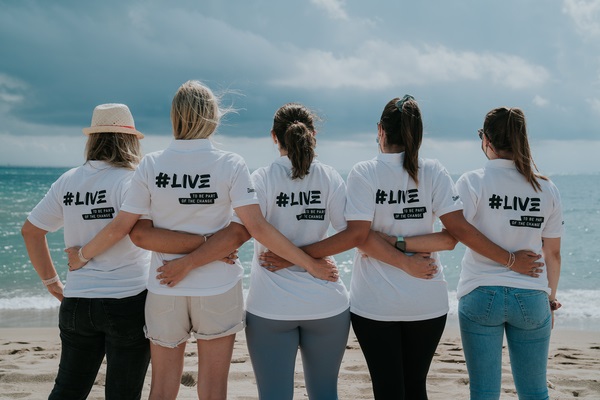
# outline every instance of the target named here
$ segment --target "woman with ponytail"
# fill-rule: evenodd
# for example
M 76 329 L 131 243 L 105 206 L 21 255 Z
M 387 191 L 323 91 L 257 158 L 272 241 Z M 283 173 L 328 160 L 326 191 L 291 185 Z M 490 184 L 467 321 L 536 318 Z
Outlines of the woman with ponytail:
M 447 313 L 449 309 L 447 287 L 436 252 L 453 248 L 456 238 L 500 265 L 510 264 L 513 269 L 533 274 L 538 272 L 537 254 L 528 251 L 510 252 L 494 244 L 464 219 L 462 212 L 462 206 L 450 175 L 437 160 L 419 158 L 419 151 L 423 134 L 423 123 L 419 106 L 412 96 L 407 95 L 402 98 L 394 98 L 386 104 L 377 125 L 377 141 L 380 152 L 375 159 L 356 164 L 348 176 L 346 216 L 349 225 L 360 222 L 381 233 L 389 242 L 386 246 L 396 251 L 396 257 L 384 257 L 384 249 L 368 240 L 358 248 L 369 257 L 356 253 L 350 288 L 352 326 L 366 359 L 371 377 L 375 399 L 427 399 L 426 380 L 429 367 L 445 326 Z M 428 268 L 419 270 L 409 267 L 415 259 L 430 259 Z M 442 232 L 433 233 L 436 217 L 441 220 L 445 228 Z M 406 252 L 420 252 L 409 256 Z
M 467 249 L 464 256 L 457 294 L 459 298 L 459 322 L 469 377 L 471 399 L 499 399 L 501 387 L 502 349 L 505 332 L 513 377 L 518 397 L 524 399 L 548 399 L 546 372 L 550 336 L 555 312 L 561 306 L 556 297 L 561 264 L 560 244 L 563 233 L 563 222 L 559 192 L 551 181 L 538 174 L 530 152 L 524 113 L 521 109 L 501 107 L 488 112 L 479 133 L 483 151 L 488 160 L 483 168 L 466 173 L 457 181 L 457 189 L 464 204 L 465 218 L 492 240 L 508 249 L 526 247 L 543 255 L 544 269 L 533 275 L 524 274 L 510 265 L 506 268 L 495 264 L 475 250 Z
M 332 281 L 316 278 L 299 266 L 288 263 L 283 268 L 273 255 L 263 255 L 267 250 L 267 245 L 255 239 L 249 290 L 247 298 L 246 329 L 247 344 L 256 378 L 260 399 L 292 400 L 294 393 L 294 378 L 295 360 L 299 349 L 301 353 L 308 397 L 312 399 L 337 399 L 337 379 L 348 336 L 350 324 L 348 293 L 336 270 Z M 316 161 L 315 116 L 306 106 L 289 102 L 275 112 L 271 136 L 281 156 L 270 165 L 256 170 L 252 177 L 261 210 L 268 221 L 297 246 L 304 246 L 325 238 L 330 227 L 342 232 L 347 226 L 343 215 L 345 203 L 345 183 L 333 168 Z M 353 246 L 354 240 L 350 240 L 345 250 Z

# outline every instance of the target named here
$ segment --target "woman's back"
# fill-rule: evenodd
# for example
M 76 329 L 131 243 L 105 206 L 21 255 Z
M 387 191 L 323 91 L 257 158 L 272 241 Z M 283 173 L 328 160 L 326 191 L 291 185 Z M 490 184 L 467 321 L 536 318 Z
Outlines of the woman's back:
M 549 180 L 539 179 L 541 190 L 536 191 L 533 187 L 516 168 L 513 161 L 501 159 L 487 161 L 485 168 L 465 173 L 457 182 L 457 188 L 464 206 L 464 217 L 493 242 L 511 251 L 522 249 L 528 249 L 538 254 L 542 253 L 542 237 L 558 237 L 562 232 L 562 219 L 560 195 L 555 185 Z M 546 290 L 548 285 L 545 268 L 538 278 L 516 273 L 507 268 L 492 261 L 467 248 L 464 256 L 458 290 L 459 297 L 478 286 L 485 285 L 497 285 L 533 289 Z

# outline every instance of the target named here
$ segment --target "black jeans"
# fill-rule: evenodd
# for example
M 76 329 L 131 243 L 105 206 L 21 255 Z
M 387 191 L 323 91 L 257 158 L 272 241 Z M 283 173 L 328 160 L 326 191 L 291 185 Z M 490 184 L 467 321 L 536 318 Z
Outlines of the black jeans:
M 123 399 L 140 399 L 150 357 L 149 343 L 144 334 L 144 306 L 147 292 L 143 291 L 138 295 L 121 299 L 101 298 L 64 298 L 61 304 L 59 314 L 59 324 L 62 347 L 58 374 L 49 399 L 73 400 L 87 398 L 105 355 L 107 360 L 106 373 L 105 396 L 106 400 Z
M 366 360 L 372 381 L 374 396 L 376 400 L 400 400 L 404 399 L 413 400 L 427 400 L 426 380 L 431 362 L 445 326 L 447 316 L 421 321 L 378 321 L 351 314 L 352 326 Z

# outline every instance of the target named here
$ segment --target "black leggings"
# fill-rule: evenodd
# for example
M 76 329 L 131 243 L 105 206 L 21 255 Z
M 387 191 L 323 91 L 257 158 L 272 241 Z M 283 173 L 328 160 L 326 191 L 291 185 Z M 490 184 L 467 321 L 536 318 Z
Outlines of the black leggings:
M 426 379 L 431 362 L 445 326 L 447 315 L 428 320 L 416 321 L 378 321 L 351 314 L 352 326 L 367 362 L 372 381 L 374 395 L 377 400 L 394 399 L 427 400 Z

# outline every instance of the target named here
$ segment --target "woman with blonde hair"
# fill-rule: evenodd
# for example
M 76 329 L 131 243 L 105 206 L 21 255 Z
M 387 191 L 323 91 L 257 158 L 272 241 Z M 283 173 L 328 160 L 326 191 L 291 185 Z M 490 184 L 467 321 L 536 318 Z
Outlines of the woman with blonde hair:
M 91 261 L 87 269 L 68 272 L 65 287 L 61 282 L 51 258 L 46 239 L 46 233 L 64 227 L 64 240 L 67 247 L 78 246 L 90 240 L 116 216 L 126 195 L 135 169 L 141 159 L 140 140 L 144 136 L 135 129 L 134 122 L 128 107 L 122 104 L 102 104 L 94 109 L 91 126 L 82 130 L 87 136 L 85 164 L 64 173 L 52 186 L 44 198 L 32 211 L 21 229 L 31 262 L 50 293 L 60 301 L 59 326 L 62 346 L 59 370 L 49 399 L 82 399 L 88 396 L 103 360 L 106 355 L 106 376 L 105 391 L 106 399 L 140 399 L 150 356 L 149 344 L 143 333 L 149 253 L 136 247 L 128 237 L 124 237 L 108 251 Z
M 511 368 L 518 396 L 522 399 L 548 399 L 546 372 L 549 343 L 555 311 L 561 306 L 556 297 L 561 264 L 560 245 L 563 232 L 563 223 L 560 196 L 556 186 L 547 178 L 537 173 L 530 150 L 524 113 L 521 109 L 502 107 L 487 112 L 482 129 L 478 132 L 482 150 L 488 160 L 483 168 L 466 173 L 458 179 L 456 186 L 464 205 L 463 211 L 466 219 L 492 240 L 510 250 L 525 247 L 541 253 L 546 267 L 535 273 L 515 269 L 513 265 L 498 265 L 476 249 L 467 249 L 462 261 L 462 268 L 457 290 L 459 301 L 459 322 L 469 377 L 471 399 L 498 399 L 500 395 L 503 339 L 505 333 L 511 362 Z
M 207 236 L 219 231 L 201 247 L 180 261 L 173 261 L 183 255 L 153 251 L 148 284 L 149 295 L 146 304 L 146 335 L 151 340 L 152 362 L 152 380 L 150 398 L 175 399 L 178 393 L 183 366 L 185 345 L 191 333 L 196 337 L 198 350 L 198 397 L 203 398 L 225 399 L 227 395 L 227 380 L 235 336 L 244 326 L 244 312 L 241 280 L 244 271 L 237 259 L 232 266 L 220 260 L 234 250 L 237 245 L 232 238 L 222 234 L 230 224 L 234 209 L 250 234 L 258 240 L 283 254 L 313 274 L 331 279 L 336 270 L 335 266 L 323 260 L 316 260 L 301 251 L 269 224 L 262 216 L 248 169 L 240 155 L 215 149 L 210 140 L 222 117 L 218 99 L 209 88 L 197 81 L 188 81 L 179 88 L 172 101 L 171 116 L 174 138 L 167 149 L 146 155 L 135 174 L 130 192 L 113 224 L 79 250 L 82 261 L 96 257 L 113 244 L 115 240 L 128 234 L 141 215 L 149 215 L 155 227 Z M 76 249 L 70 249 L 75 263 Z M 178 268 L 178 264 L 186 264 L 186 268 Z M 180 271 L 175 278 L 172 271 Z M 162 267 L 165 262 L 172 268 Z

